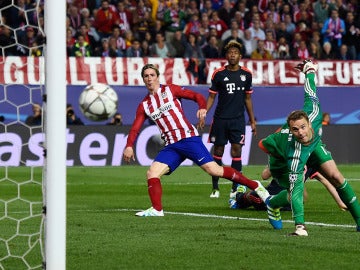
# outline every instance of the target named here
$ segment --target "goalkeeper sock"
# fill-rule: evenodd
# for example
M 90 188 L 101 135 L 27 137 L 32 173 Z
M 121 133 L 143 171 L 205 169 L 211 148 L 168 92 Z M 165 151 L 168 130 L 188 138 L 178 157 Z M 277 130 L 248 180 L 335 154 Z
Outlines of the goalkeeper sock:
M 269 202 L 270 207 L 274 208 L 278 208 L 286 206 L 289 204 L 288 198 L 288 194 L 287 190 L 282 190 L 277 194 L 272 196 Z
M 153 208 L 159 211 L 163 210 L 162 209 L 162 204 L 161 200 L 162 196 L 162 188 L 161 183 L 159 178 L 152 178 L 148 179 L 148 191 L 152 205 Z
M 230 167 L 223 167 L 224 171 L 223 172 L 223 178 L 225 178 L 234 182 L 239 183 L 248 187 L 251 189 L 255 190 L 259 185 L 257 182 L 248 178 L 241 173 Z
M 358 227 L 359 225 L 360 227 L 360 205 L 352 188 L 345 178 L 344 182 L 339 188 L 338 186 L 337 191 L 341 199 L 345 204 L 353 217 Z

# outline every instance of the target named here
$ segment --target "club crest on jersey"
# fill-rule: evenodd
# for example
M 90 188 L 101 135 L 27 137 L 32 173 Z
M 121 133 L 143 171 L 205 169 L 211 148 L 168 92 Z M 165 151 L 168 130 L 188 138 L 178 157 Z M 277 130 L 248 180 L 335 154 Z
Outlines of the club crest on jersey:
M 167 93 L 165 92 L 163 92 L 162 91 L 161 96 L 163 99 L 167 98 Z
M 240 75 L 240 80 L 242 81 L 246 81 L 246 76 L 244 75 Z
M 210 139 L 211 142 L 215 142 L 215 138 L 216 140 L 215 136 L 212 136 Z

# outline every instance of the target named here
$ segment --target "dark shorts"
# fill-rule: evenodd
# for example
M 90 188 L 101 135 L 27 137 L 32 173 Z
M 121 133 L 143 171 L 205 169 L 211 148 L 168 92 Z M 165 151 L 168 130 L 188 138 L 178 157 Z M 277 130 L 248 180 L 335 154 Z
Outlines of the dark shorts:
M 172 173 L 185 159 L 189 159 L 199 166 L 207 163 L 213 161 L 213 159 L 206 147 L 203 143 L 201 137 L 195 136 L 197 137 L 192 137 L 183 139 L 175 143 L 166 146 L 159 152 L 154 161 L 160 162 L 169 165 L 170 171 L 168 174 Z
M 225 145 L 229 142 L 231 143 L 235 143 L 243 145 L 245 144 L 245 118 L 236 118 L 234 119 L 214 119 L 211 125 L 209 135 L 209 141 L 215 145 Z

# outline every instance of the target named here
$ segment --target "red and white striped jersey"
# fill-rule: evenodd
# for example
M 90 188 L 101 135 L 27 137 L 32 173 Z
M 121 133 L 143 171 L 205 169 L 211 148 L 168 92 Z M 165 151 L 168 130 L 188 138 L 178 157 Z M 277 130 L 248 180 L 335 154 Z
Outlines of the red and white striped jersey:
M 146 119 L 149 118 L 154 121 L 160 131 L 161 135 L 164 140 L 166 145 L 174 143 L 184 138 L 200 135 L 197 130 L 189 121 L 186 117 L 182 108 L 180 99 L 185 99 L 194 100 L 199 105 L 199 109 L 206 109 L 206 101 L 204 96 L 191 90 L 183 88 L 177 85 L 171 84 L 161 86 L 156 93 L 147 95 L 138 106 L 135 119 L 129 134 L 126 147 L 133 146 L 141 127 Z

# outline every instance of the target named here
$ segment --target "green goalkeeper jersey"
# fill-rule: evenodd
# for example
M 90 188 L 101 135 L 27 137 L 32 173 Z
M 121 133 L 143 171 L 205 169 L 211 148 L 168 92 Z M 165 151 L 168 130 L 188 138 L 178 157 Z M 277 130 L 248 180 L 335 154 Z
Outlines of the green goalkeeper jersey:
M 307 114 L 311 123 L 313 134 L 312 141 L 306 145 L 300 144 L 290 132 L 287 124 L 283 125 L 280 131 L 270 135 L 264 139 L 263 138 L 262 144 L 270 154 L 269 162 L 269 166 L 273 177 L 277 179 L 282 186 L 289 188 L 289 184 L 293 183 L 300 179 L 302 180 L 304 168 L 310 155 L 319 144 L 321 144 L 322 124 L 322 115 L 319 100 L 317 96 L 317 92 L 315 82 L 315 73 L 310 73 L 305 75 L 304 94 L 304 104 L 303 109 Z

